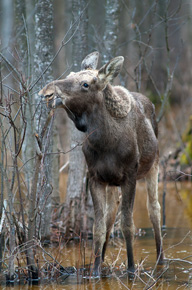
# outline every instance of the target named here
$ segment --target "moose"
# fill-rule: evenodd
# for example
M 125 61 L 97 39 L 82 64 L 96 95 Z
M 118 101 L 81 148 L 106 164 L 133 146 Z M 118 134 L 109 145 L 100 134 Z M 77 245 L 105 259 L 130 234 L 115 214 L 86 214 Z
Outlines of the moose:
M 158 166 L 159 158 L 158 143 L 157 139 L 158 131 L 155 115 L 154 106 L 148 98 L 140 93 L 134 92 L 130 92 L 125 88 L 121 86 L 114 86 L 111 84 L 115 77 L 120 73 L 124 60 L 122 56 L 115 57 L 97 71 L 97 67 L 99 56 L 99 52 L 93 52 L 85 57 L 81 65 L 81 71 L 77 72 L 71 72 L 65 79 L 53 81 L 49 83 L 39 92 L 39 96 L 52 100 L 52 105 L 54 108 L 63 107 L 78 130 L 83 131 L 86 135 L 82 148 L 88 168 L 90 190 L 93 202 L 95 218 L 94 223 L 94 246 L 95 260 L 92 271 L 92 276 L 100 276 L 101 272 L 101 264 L 104 259 L 107 245 L 110 237 L 110 233 L 116 218 L 119 202 L 117 187 L 121 187 L 121 227 L 126 244 L 128 263 L 128 273 L 134 276 L 135 268 L 133 250 L 134 227 L 133 216 L 133 210 L 136 186 L 136 181 L 142 178 L 145 178 L 148 194 L 147 205 L 150 218 L 154 229 L 154 233 L 156 244 L 157 260 L 158 264 L 162 264 L 164 259 L 162 244 L 160 220 L 160 205 L 158 201 Z

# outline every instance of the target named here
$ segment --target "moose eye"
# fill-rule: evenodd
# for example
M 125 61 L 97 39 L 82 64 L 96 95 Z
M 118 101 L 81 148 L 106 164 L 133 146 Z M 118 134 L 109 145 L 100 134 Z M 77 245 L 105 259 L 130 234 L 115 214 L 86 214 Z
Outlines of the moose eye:
M 89 86 L 86 82 L 85 84 L 84 82 L 83 87 L 88 88 Z

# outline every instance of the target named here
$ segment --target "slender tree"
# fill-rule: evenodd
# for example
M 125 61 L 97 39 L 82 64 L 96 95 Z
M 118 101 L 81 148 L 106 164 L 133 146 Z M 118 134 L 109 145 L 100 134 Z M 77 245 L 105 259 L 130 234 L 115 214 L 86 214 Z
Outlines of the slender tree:
M 106 0 L 105 11 L 105 28 L 103 40 L 105 49 L 103 56 L 103 62 L 105 63 L 115 56 L 117 51 L 118 44 L 119 24 L 120 8 L 120 4 L 118 0 Z
M 1 115 L 0 119 L 0 123 L 1 151 L 0 153 L 1 157 L 0 163 L 1 177 L 0 176 L 1 181 L 0 208 L 0 219 L 2 219 L 3 210 L 3 206 L 8 200 L 8 205 L 7 209 L 9 218 L 8 222 L 10 230 L 9 241 L 10 241 L 9 246 L 9 264 L 7 276 L 7 280 L 13 280 L 15 271 L 14 257 L 13 253 L 15 248 L 15 231 L 13 215 L 14 201 L 13 192 L 9 180 L 8 172 L 5 168 L 6 149 L 6 143 L 5 145 L 6 140 L 5 133 L 7 128 L 5 120 Z M 1 14 L 1 18 L 0 27 L 1 37 L 0 44 L 6 58 L 10 60 L 11 56 L 7 49 L 10 47 L 11 40 L 13 33 L 13 18 L 14 20 L 13 1 L 11 0 L 3 0 L 0 4 Z M 3 90 L 3 86 L 2 59 L 0 59 L 0 94 L 1 106 L 5 105 L 4 104 L 5 91 L 8 90 Z M 1 228 L 0 239 L 0 255 L 2 258 L 2 252 L 4 248 L 4 232 Z M 9 69 L 5 72 L 8 73 Z
M 85 174 L 85 160 L 82 151 L 81 146 L 77 146 L 74 150 L 71 150 L 69 160 L 69 170 L 67 190 L 67 198 L 66 200 L 68 211 L 67 213 L 69 222 L 67 226 L 67 231 L 68 233 L 71 227 L 75 233 L 79 234 L 80 230 L 81 220 L 81 198 L 83 189 L 83 185 Z M 73 19 L 74 23 L 78 18 L 79 20 L 77 23 L 78 27 L 76 32 L 73 38 L 72 48 L 72 52 L 73 70 L 76 71 L 80 70 L 81 60 L 85 57 L 88 52 L 88 23 L 87 0 L 73 0 L 72 3 Z M 81 144 L 83 140 L 83 134 L 75 128 L 72 123 L 70 127 L 71 137 L 71 149 L 77 145 L 78 143 Z
M 1 44 L 0 42 L 1 47 L 5 53 L 8 58 L 10 59 L 11 55 L 8 52 L 8 47 L 10 47 L 11 40 L 13 35 L 13 22 L 14 16 L 13 18 L 14 13 L 13 8 L 13 0 L 2 0 L 0 4 L 1 13 L 0 24 L 1 40 Z
M 37 79 L 40 75 L 42 77 L 34 89 L 39 90 L 46 83 L 52 80 L 52 67 L 50 64 L 53 57 L 53 1 L 45 0 L 36 2 L 35 25 L 35 55 L 34 60 L 35 72 L 35 76 Z M 53 172 L 50 170 L 52 167 L 52 156 L 47 154 L 48 150 L 50 153 L 52 150 L 53 142 L 51 130 L 51 127 L 49 127 L 47 133 L 47 138 L 44 139 L 43 147 L 41 148 L 43 156 L 41 160 L 41 168 L 39 182 L 37 190 L 37 200 L 38 214 L 39 218 L 38 220 L 40 237 L 46 238 L 50 236 L 51 212 L 51 199 L 52 187 L 51 180 Z M 36 124 L 36 131 L 38 135 L 42 130 L 43 126 L 46 121 L 48 112 L 45 102 L 40 102 L 38 94 L 36 97 L 36 103 L 37 109 L 35 114 Z M 57 171 L 53 174 L 59 174 Z

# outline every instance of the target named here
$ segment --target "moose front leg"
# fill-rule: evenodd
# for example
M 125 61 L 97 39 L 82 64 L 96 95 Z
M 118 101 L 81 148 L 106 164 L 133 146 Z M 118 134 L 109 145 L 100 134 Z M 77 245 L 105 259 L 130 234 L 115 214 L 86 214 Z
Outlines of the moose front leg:
M 110 236 L 111 231 L 115 221 L 116 216 L 119 206 L 120 201 L 119 199 L 119 195 L 118 188 L 116 187 L 108 187 L 106 191 L 107 195 L 107 200 L 106 205 L 107 203 L 107 208 L 106 213 L 107 211 L 106 222 L 106 239 L 103 247 L 102 256 L 102 261 L 104 261 L 104 259 L 106 251 Z
M 136 178 L 131 178 L 133 179 L 127 181 L 126 184 L 121 187 L 122 191 L 122 199 L 121 220 L 121 226 L 126 243 L 127 252 L 128 264 L 128 272 L 130 273 L 134 273 L 135 269 L 133 253 L 133 245 L 134 233 L 133 212 L 133 208 L 135 196 L 136 180 Z
M 105 242 L 106 238 L 106 185 L 97 182 L 92 180 L 90 186 L 91 193 L 93 202 L 95 216 L 94 225 L 94 250 L 95 254 L 94 265 L 92 272 L 93 277 L 94 276 L 100 276 L 102 258 L 102 254 L 103 246 Z

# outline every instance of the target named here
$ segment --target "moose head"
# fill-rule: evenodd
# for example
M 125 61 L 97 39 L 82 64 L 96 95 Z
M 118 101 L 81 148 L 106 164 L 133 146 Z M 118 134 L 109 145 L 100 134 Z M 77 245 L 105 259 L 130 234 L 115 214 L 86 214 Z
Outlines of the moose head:
M 53 81 L 44 87 L 39 93 L 39 95 L 51 101 L 51 104 L 54 108 L 63 107 L 66 111 L 68 115 L 73 121 L 78 129 L 86 133 L 87 127 L 86 122 L 82 116 L 82 111 L 85 116 L 85 113 L 89 114 L 93 109 L 94 104 L 101 103 L 103 100 L 103 93 L 108 83 L 112 82 L 114 78 L 118 75 L 122 67 L 124 59 L 122 56 L 117 57 L 113 59 L 105 65 L 98 70 L 96 68 L 98 63 L 99 53 L 97 52 L 93 52 L 86 57 L 82 62 L 81 67 L 82 70 L 78 72 L 71 72 L 65 79 Z

